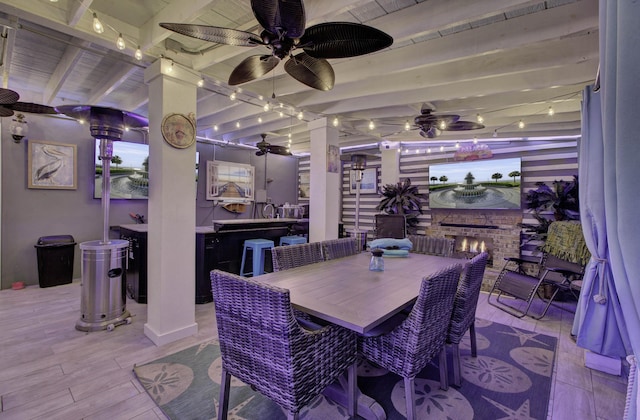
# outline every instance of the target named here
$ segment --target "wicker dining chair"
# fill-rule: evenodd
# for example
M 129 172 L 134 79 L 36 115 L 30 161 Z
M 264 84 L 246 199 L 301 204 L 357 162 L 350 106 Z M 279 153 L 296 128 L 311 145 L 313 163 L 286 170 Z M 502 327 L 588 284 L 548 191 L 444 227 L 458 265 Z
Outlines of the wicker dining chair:
M 471 346 L 471 351 L 472 357 L 477 357 L 477 348 L 475 328 L 475 315 L 478 301 L 488 257 L 488 252 L 483 252 L 476 256 L 466 264 L 461 278 L 459 282 L 454 303 L 452 315 L 447 336 L 447 344 L 450 344 L 453 349 L 453 383 L 456 387 L 461 385 L 461 366 L 459 345 L 466 331 L 469 330 Z
M 455 295 L 462 268 L 461 264 L 454 264 L 428 277 L 423 278 L 418 298 L 406 319 L 390 331 L 379 336 L 362 338 L 359 345 L 361 356 L 404 378 L 407 419 L 415 419 L 415 377 L 427 364 L 432 358 L 439 354 L 441 389 L 448 389 L 446 352 L 445 343 L 452 312 Z
M 283 246 L 277 246 L 272 249 L 273 272 L 275 272 L 298 267 L 305 265 L 324 261 L 321 242 L 313 242 L 311 243 L 298 244 Z
M 325 260 L 331 260 L 357 254 L 359 252 L 358 248 L 357 237 L 346 237 L 344 238 L 326 240 L 321 243 Z
M 246 278 L 214 269 L 211 273 L 211 279 L 222 362 L 222 375 L 218 419 L 227 419 L 231 374 L 278 404 L 287 411 L 289 419 L 297 419 L 299 411 L 321 393 L 326 386 L 334 382 L 347 370 L 349 415 L 356 417 L 356 372 L 357 338 L 354 332 L 334 325 L 322 327 L 316 330 L 307 330 L 299 324 L 293 314 L 288 290 L 262 283 L 258 279 Z
M 412 252 L 416 253 L 449 257 L 453 256 L 455 240 L 452 238 L 437 237 L 425 235 L 410 234 L 406 237 L 413 243 Z

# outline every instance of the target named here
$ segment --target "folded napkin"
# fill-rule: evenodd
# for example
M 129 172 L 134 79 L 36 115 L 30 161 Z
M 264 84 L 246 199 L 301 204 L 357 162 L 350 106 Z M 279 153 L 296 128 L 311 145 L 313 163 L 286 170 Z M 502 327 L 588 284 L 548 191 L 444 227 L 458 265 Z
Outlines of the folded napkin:
M 385 249 L 406 250 L 408 251 L 412 249 L 412 242 L 406 238 L 402 239 L 388 238 L 379 238 L 368 242 L 368 246 L 372 249 L 376 248 Z

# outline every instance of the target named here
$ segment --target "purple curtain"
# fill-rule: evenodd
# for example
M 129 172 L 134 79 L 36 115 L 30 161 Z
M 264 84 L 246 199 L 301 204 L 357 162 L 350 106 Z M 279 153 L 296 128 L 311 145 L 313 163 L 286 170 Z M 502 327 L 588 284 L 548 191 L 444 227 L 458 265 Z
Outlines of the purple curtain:
M 585 194 L 592 195 L 590 186 L 603 192 L 602 206 L 587 198 L 587 206 L 583 221 L 591 241 L 589 246 L 596 258 L 589 267 L 590 280 L 579 303 L 580 307 L 576 321 L 579 345 L 599 347 L 603 351 L 619 353 L 622 348 L 637 360 L 640 352 L 640 261 L 638 249 L 640 245 L 640 180 L 638 173 L 640 150 L 640 119 L 637 114 L 640 97 L 640 84 L 638 77 L 640 65 L 640 1 L 599 0 L 599 19 L 601 127 L 601 142 L 598 138 L 597 120 L 584 124 L 583 141 L 587 144 L 579 149 L 590 155 L 588 166 L 596 163 L 598 153 L 602 158 L 601 169 L 592 165 L 596 174 L 584 173 L 590 181 L 584 187 Z M 625 419 L 639 418 L 638 395 L 638 382 L 629 381 Z M 585 118 L 590 119 L 598 117 L 592 112 L 594 96 L 589 91 L 585 96 Z M 606 298 L 605 305 L 590 303 L 594 296 L 599 300 Z M 581 177 L 585 170 L 580 166 Z

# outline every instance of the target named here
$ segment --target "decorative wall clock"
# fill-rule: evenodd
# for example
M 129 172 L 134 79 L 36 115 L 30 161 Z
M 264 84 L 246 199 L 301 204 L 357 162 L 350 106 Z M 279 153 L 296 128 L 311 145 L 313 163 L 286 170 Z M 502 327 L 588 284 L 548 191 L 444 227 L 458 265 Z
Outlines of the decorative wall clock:
M 187 148 L 194 144 L 196 131 L 194 122 L 188 117 L 182 114 L 173 113 L 165 116 L 163 119 L 161 128 L 163 137 L 167 143 L 176 148 Z

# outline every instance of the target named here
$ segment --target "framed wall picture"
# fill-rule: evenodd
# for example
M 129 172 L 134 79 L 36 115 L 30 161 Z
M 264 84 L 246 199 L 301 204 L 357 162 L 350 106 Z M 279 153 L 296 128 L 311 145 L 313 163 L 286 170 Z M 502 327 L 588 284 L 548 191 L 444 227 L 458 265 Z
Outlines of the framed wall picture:
M 73 190 L 77 189 L 77 178 L 76 145 L 29 140 L 28 147 L 28 160 L 27 164 L 28 176 L 28 188 L 39 189 L 66 189 Z
M 254 201 L 254 167 L 251 165 L 220 161 L 207 161 L 207 176 L 206 185 L 207 189 L 206 200 L 215 200 L 231 202 L 241 202 Z
M 340 155 L 339 149 L 337 145 L 327 145 L 327 172 L 332 173 L 338 173 L 340 166 L 340 158 L 339 153 Z
M 363 171 L 363 176 L 360 187 L 360 193 L 373 194 L 377 193 L 377 168 L 368 168 Z M 350 193 L 355 194 L 356 192 L 356 177 L 357 171 L 353 170 L 350 170 Z

